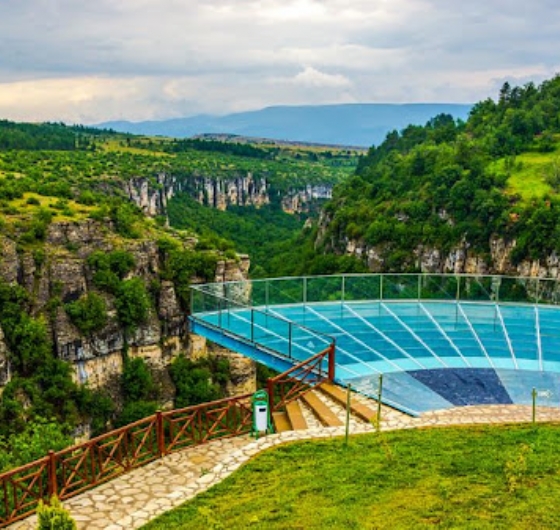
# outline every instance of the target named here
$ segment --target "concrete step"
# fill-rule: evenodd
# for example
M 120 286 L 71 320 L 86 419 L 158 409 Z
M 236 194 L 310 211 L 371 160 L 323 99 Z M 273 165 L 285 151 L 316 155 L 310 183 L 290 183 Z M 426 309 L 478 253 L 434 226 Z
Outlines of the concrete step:
M 286 412 L 272 412 L 272 421 L 274 426 L 275 432 L 279 433 L 287 431 L 292 430 L 292 427 L 289 420 L 288 416 Z
M 340 426 L 344 424 L 331 409 L 320 398 L 315 390 L 313 390 L 302 395 L 301 398 L 311 409 L 314 414 L 324 426 Z
M 355 399 L 355 394 L 352 392 L 350 405 L 351 413 L 366 422 L 374 422 L 377 416 L 377 411 L 360 402 Z M 319 390 L 344 407 L 346 407 L 347 399 L 347 390 L 341 387 L 325 381 L 319 388 Z
M 304 417 L 301 405 L 298 401 L 293 401 L 286 405 L 286 412 L 290 423 L 293 430 L 304 430 L 308 428 L 308 424 Z

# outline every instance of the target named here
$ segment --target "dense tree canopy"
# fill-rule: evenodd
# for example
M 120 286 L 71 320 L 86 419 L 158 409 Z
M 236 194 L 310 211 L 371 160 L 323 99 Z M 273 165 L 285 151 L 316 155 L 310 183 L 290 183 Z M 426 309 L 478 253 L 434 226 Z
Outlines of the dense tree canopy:
M 421 245 L 446 249 L 465 241 L 479 253 L 488 252 L 492 235 L 517 240 L 513 260 L 536 259 L 551 251 L 560 249 L 560 236 L 556 227 L 560 221 L 556 156 L 560 128 L 560 76 L 537 87 L 531 83 L 521 87 L 512 87 L 506 83 L 500 92 L 498 102 L 488 99 L 475 105 L 467 122 L 455 122 L 451 116 L 438 115 L 423 126 L 409 126 L 403 130 L 390 132 L 381 145 L 372 147 L 359 164 L 355 174 L 335 188 L 334 199 L 324 207 L 329 221 L 322 240 L 339 253 L 348 239 L 383 249 L 387 268 L 408 269 L 416 267 L 412 250 Z M 544 192 L 527 200 L 517 192 L 531 186 Z M 536 166 L 523 167 L 524 160 L 523 154 Z

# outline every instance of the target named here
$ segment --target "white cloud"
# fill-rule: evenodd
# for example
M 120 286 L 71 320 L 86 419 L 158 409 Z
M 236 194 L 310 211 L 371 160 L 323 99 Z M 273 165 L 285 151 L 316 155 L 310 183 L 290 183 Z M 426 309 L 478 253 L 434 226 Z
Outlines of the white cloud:
M 507 78 L 539 81 L 558 72 L 557 50 L 560 39 L 560 4 L 552 0 L 470 0 L 204 0 L 96 0 L 0 0 L 0 33 L 3 37 L 0 58 L 0 118 L 39 120 L 46 119 L 95 122 L 111 118 L 151 119 L 205 112 L 221 113 L 276 104 L 312 104 L 347 101 L 408 102 L 423 101 L 471 102 L 496 94 L 496 87 Z
M 307 67 L 292 79 L 295 84 L 300 84 L 305 86 L 318 87 L 347 87 L 351 85 L 350 80 L 343 76 L 338 74 L 328 74 L 320 71 L 312 67 Z

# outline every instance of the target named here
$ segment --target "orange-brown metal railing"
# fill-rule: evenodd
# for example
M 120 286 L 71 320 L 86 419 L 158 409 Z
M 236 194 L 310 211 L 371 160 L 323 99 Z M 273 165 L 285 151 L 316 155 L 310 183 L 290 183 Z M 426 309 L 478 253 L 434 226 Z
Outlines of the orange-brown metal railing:
M 331 381 L 334 379 L 335 355 L 335 345 L 333 343 L 326 349 L 277 376 L 272 378 L 267 381 L 267 388 L 271 405 L 271 410 L 275 411 L 283 409 L 288 403 L 297 399 L 313 388 L 319 386 L 323 381 L 327 380 Z M 324 363 L 326 359 L 328 364 L 327 370 L 324 370 Z
M 0 528 L 31 515 L 35 510 L 40 500 L 47 501 L 54 494 L 63 500 L 79 494 L 130 470 L 144 465 L 169 453 L 216 439 L 236 436 L 250 432 L 252 424 L 251 394 L 243 395 L 170 411 L 160 412 L 118 429 L 114 430 L 81 444 L 56 452 L 52 451 L 45 457 L 0 475 Z M 280 408 L 309 389 L 325 380 L 334 378 L 334 343 L 329 348 L 268 381 L 268 390 L 273 410 Z M 329 363 L 326 371 L 323 367 L 326 359 Z

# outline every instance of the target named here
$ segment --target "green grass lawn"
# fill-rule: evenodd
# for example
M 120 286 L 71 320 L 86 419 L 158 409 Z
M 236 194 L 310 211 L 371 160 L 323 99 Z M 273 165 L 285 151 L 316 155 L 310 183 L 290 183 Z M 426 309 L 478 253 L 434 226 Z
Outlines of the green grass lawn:
M 560 426 L 541 425 L 534 429 L 530 426 L 494 426 L 414 430 L 352 437 L 347 449 L 341 439 L 295 443 L 262 453 L 225 480 L 189 502 L 144 526 L 144 530 L 203 529 L 382 529 L 447 528 L 490 529 L 539 529 L 560 528 Z
M 560 153 L 557 151 L 552 153 L 527 152 L 516 156 L 514 166 L 511 170 L 510 176 L 507 182 L 507 191 L 512 194 L 519 194 L 524 202 L 529 202 L 534 199 L 541 199 L 547 194 L 554 194 L 556 193 L 549 180 L 551 176 L 560 171 Z M 499 171 L 506 172 L 504 158 L 494 163 L 494 167 Z

